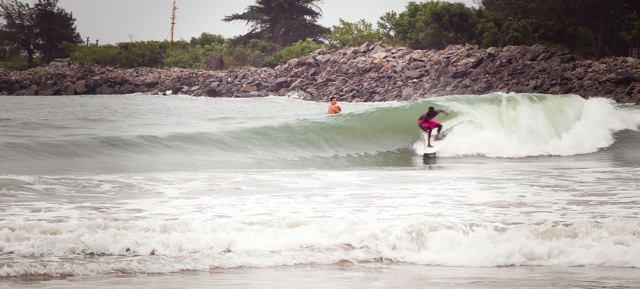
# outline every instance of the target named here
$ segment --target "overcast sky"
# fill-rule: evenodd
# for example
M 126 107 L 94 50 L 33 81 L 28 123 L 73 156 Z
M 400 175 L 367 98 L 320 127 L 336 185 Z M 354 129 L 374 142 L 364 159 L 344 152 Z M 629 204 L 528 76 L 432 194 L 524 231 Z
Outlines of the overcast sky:
M 58 6 L 73 14 L 77 29 L 85 41 L 88 36 L 92 44 L 98 39 L 100 44 L 115 44 L 119 42 L 159 40 L 170 40 L 172 6 L 173 0 L 59 0 Z M 230 23 L 224 22 L 221 19 L 234 13 L 242 13 L 250 4 L 255 4 L 255 0 L 176 0 L 177 12 L 174 40 L 184 39 L 188 41 L 193 37 L 199 37 L 203 32 L 221 35 L 228 38 L 247 33 L 250 28 L 243 22 L 235 21 Z M 399 13 L 405 10 L 409 0 L 323 0 L 320 6 L 324 16 L 319 20 L 319 24 L 328 27 L 337 26 L 340 18 L 351 23 L 363 19 L 375 25 L 379 18 L 386 12 L 395 11 Z M 470 8 L 474 5 L 472 0 L 448 0 L 448 2 L 461 2 Z M 27 4 L 32 1 L 26 0 Z M 419 0 L 413 2 L 424 2 Z

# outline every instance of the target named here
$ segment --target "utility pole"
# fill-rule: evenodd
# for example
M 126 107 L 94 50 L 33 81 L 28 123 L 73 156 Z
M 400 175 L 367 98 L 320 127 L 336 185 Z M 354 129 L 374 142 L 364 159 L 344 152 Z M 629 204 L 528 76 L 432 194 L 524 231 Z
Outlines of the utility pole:
M 176 0 L 173 0 L 173 4 L 171 22 L 171 36 L 170 40 L 172 44 L 173 43 L 174 37 L 174 31 L 176 16 L 176 11 L 177 9 L 176 4 Z

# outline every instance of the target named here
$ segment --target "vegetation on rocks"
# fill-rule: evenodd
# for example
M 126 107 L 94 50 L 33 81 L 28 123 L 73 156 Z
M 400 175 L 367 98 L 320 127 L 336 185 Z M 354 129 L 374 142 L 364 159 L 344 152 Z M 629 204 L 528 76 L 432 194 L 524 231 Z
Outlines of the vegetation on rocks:
M 338 96 L 342 101 L 367 102 L 420 99 L 434 96 L 464 94 L 481 94 L 499 91 L 504 92 L 563 94 L 576 94 L 586 97 L 606 97 L 622 103 L 640 103 L 640 60 L 629 57 L 613 57 L 596 60 L 584 59 L 565 49 L 557 49 L 540 46 L 512 46 L 484 49 L 474 46 L 451 45 L 442 50 L 414 50 L 407 48 L 390 46 L 378 42 L 344 49 L 320 49 L 308 55 L 294 59 L 274 68 L 253 68 L 245 70 L 217 71 L 171 68 L 164 69 L 141 67 L 126 69 L 82 65 L 68 60 L 52 62 L 49 66 L 36 68 L 23 72 L 0 74 L 0 90 L 8 94 L 25 95 L 122 94 L 139 92 L 157 94 L 179 94 L 214 97 L 257 97 L 271 95 L 287 95 L 313 101 L 325 101 L 332 96 Z
M 5 20 L 0 27 L 0 66 L 6 70 L 21 69 L 62 57 L 48 65 L 19 72 L 0 72 L 0 93 L 24 95 L 101 94 L 118 94 L 139 92 L 238 97 L 293 94 L 307 100 L 324 100 L 331 96 L 341 97 L 345 101 L 378 101 L 401 100 L 451 94 L 479 94 L 497 91 L 512 92 L 532 92 L 556 94 L 575 93 L 585 97 L 602 96 L 621 102 L 639 103 L 640 70 L 637 58 L 627 57 L 640 47 L 640 2 L 620 0 L 576 0 L 571 2 L 550 0 L 478 0 L 479 8 L 466 7 L 462 4 L 436 1 L 410 2 L 402 12 L 388 12 L 381 16 L 376 26 L 363 20 L 352 22 L 342 20 L 329 30 L 317 25 L 316 21 L 321 15 L 315 0 L 258 0 L 244 12 L 226 16 L 227 21 L 245 21 L 253 27 L 249 33 L 229 39 L 213 34 L 205 33 L 188 41 L 169 42 L 165 41 L 129 42 L 97 46 L 80 44 L 72 15 L 57 7 L 58 0 L 37 0 L 33 7 L 15 0 L 0 3 L 0 16 Z M 295 7 L 295 13 L 288 11 L 285 7 Z
M 334 48 L 352 47 L 379 41 L 391 46 L 415 49 L 443 49 L 450 45 L 476 45 L 480 48 L 541 45 L 568 49 L 573 53 L 589 58 L 599 59 L 606 56 L 629 56 L 640 44 L 640 2 L 623 0 L 583 0 L 567 1 L 545 0 L 478 0 L 479 7 L 467 7 L 462 4 L 436 1 L 410 2 L 402 12 L 391 11 L 383 14 L 375 25 L 364 20 L 348 21 L 341 19 L 337 25 L 327 28 L 318 25 L 317 20 L 323 15 L 316 0 L 257 0 L 242 13 L 234 13 L 225 17 L 224 21 L 244 21 L 252 27 L 247 34 L 228 39 L 216 34 L 205 33 L 188 41 L 169 42 L 165 41 L 130 42 L 98 46 L 83 45 L 75 26 L 73 15 L 56 6 L 59 0 L 37 0 L 33 6 L 14 0 L 6 0 L 0 4 L 0 49 L 0 68 L 18 70 L 49 62 L 56 58 L 67 57 L 79 62 L 127 68 L 141 66 L 161 68 L 173 67 L 218 70 L 254 67 L 274 67 L 287 61 L 324 46 Z

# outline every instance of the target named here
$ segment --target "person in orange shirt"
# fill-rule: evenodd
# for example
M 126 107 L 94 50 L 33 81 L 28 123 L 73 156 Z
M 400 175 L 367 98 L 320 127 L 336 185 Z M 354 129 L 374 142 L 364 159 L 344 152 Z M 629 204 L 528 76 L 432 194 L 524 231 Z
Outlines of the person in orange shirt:
M 330 101 L 331 103 L 328 109 L 328 114 L 338 114 L 342 111 L 341 110 L 340 106 L 337 105 L 337 101 L 336 97 L 331 97 Z

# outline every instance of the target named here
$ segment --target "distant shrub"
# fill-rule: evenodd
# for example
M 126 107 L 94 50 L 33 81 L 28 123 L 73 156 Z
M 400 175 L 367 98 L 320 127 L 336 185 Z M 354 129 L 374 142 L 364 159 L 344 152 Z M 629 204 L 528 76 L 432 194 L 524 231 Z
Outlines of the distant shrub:
M 163 66 L 163 56 L 166 51 L 172 44 L 168 42 L 147 41 L 149 42 L 127 42 L 118 44 L 119 49 L 118 52 L 118 65 L 122 67 L 136 67 L 140 66 L 155 67 Z
M 85 63 L 89 64 L 108 65 L 115 66 L 119 64 L 118 57 L 118 52 L 120 48 L 116 46 L 112 45 L 105 45 L 101 46 L 77 46 L 74 50 L 70 55 L 70 59 L 77 62 Z
M 0 61 L 0 71 L 6 70 L 7 71 L 18 71 L 25 70 L 29 68 L 28 64 L 28 60 L 26 56 L 12 56 L 3 61 Z
M 263 64 L 265 66 L 269 67 L 273 67 L 284 64 L 288 61 L 292 59 L 298 58 L 309 54 L 323 47 L 322 45 L 310 40 L 306 40 L 304 41 L 299 41 L 281 50 L 271 57 L 267 58 Z

